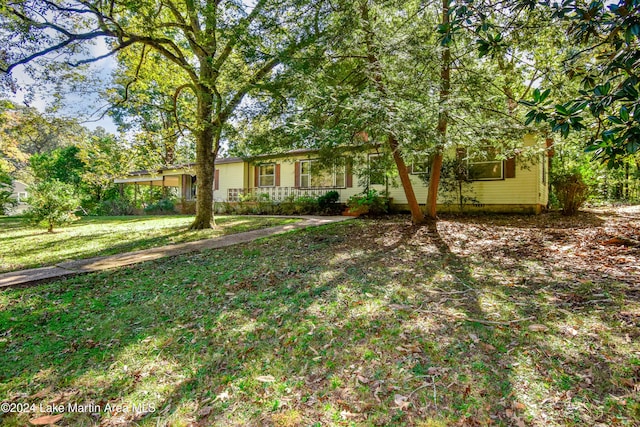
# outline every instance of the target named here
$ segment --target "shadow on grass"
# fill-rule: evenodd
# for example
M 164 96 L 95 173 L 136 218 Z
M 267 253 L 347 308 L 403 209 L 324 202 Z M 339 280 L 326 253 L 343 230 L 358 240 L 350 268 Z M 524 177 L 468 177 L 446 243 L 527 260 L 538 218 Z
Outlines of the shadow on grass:
M 252 244 L 143 264 L 133 268 L 81 277 L 32 289 L 0 293 L 0 335 L 0 348 L 6 356 L 0 364 L 0 401 L 92 401 L 103 406 L 109 402 L 152 403 L 158 411 L 138 414 L 68 414 L 64 421 L 74 425 L 123 422 L 144 425 L 198 423 L 202 425 L 350 425 L 418 425 L 422 422 L 469 425 L 535 423 L 574 424 L 609 421 L 634 415 L 630 406 L 605 402 L 610 395 L 625 392 L 625 386 L 614 382 L 630 364 L 613 365 L 628 356 L 606 342 L 624 338 L 634 328 L 616 323 L 614 306 L 597 313 L 566 314 L 562 300 L 571 288 L 551 280 L 511 284 L 514 271 L 504 269 L 487 254 L 480 260 L 459 255 L 437 227 L 413 227 L 401 221 L 386 220 L 337 224 L 271 238 Z M 568 336 L 556 330 L 556 323 L 579 318 L 584 322 L 593 319 L 609 331 L 607 337 Z M 7 425 L 23 425 L 26 417 L 13 414 L 0 419 Z M 549 323 L 550 333 L 534 332 L 528 327 L 533 323 Z M 533 322 L 506 323 L 533 316 Z M 497 269 L 503 277 L 483 274 Z M 518 259 L 514 266 L 525 269 Z
M 6 238 L 12 245 L 11 258 L 7 258 L 7 264 L 10 260 L 14 266 L 13 270 L 37 267 L 56 264 L 71 259 L 83 259 L 140 250 L 158 246 L 214 238 L 277 225 L 283 221 L 278 220 L 274 222 L 268 218 L 251 220 L 244 218 L 240 221 L 229 217 L 225 217 L 220 219 L 220 227 L 213 229 L 208 233 L 199 230 L 193 231 L 187 229 L 186 224 L 164 224 L 161 231 L 152 228 L 146 229 L 134 229 L 127 233 L 121 228 L 129 223 L 118 222 L 119 228 L 110 232 L 109 230 L 89 230 L 83 235 L 74 235 L 70 233 L 63 233 L 51 235 L 44 233 L 37 233 L 44 236 L 47 240 L 40 241 L 32 239 L 38 235 L 18 236 L 13 236 Z M 157 235 L 149 237 L 147 233 L 152 233 Z M 165 219 L 158 216 L 160 222 Z

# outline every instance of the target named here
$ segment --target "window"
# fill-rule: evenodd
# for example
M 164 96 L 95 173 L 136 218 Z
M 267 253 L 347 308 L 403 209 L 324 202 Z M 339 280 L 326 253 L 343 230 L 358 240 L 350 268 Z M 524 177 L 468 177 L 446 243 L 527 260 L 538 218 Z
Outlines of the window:
M 424 159 L 426 160 L 417 160 L 412 163 L 410 168 L 411 174 L 416 175 L 429 174 L 430 167 L 430 163 L 431 163 L 429 159 Z
M 258 169 L 258 187 L 275 187 L 275 180 L 276 168 L 275 164 L 266 164 L 264 165 L 260 165 Z
M 345 164 L 337 165 L 327 168 L 323 168 L 319 161 L 315 160 L 305 160 L 300 162 L 300 179 L 299 183 L 301 188 L 320 187 L 345 187 L 346 183 Z
M 471 154 L 468 159 L 469 178 L 473 180 L 498 180 L 504 178 L 503 161 L 497 158 L 499 153 L 495 147 L 487 146 L 479 149 Z
M 386 185 L 386 175 L 385 160 L 383 154 L 370 154 L 368 158 L 369 164 L 369 185 Z

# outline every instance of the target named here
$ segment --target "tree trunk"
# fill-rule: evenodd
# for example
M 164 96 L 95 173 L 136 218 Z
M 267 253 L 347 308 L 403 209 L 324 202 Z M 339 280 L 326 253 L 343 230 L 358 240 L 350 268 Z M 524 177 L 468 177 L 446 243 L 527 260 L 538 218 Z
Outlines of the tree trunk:
M 437 220 L 437 196 L 443 160 L 443 153 L 446 136 L 448 121 L 448 115 L 446 109 L 450 91 L 450 72 L 451 54 L 449 46 L 445 45 L 443 48 L 441 70 L 441 86 L 439 104 L 440 108 L 438 120 L 437 131 L 439 139 L 436 149 L 436 153 L 433 158 L 431 169 L 428 191 L 427 204 L 427 217 L 433 220 Z M 442 0 L 442 24 L 446 26 L 449 22 L 449 4 L 450 0 Z
M 411 212 L 413 224 L 420 224 L 425 220 L 416 198 L 407 168 L 401 155 L 398 142 L 395 136 L 390 133 L 388 135 L 388 141 L 403 187 Z M 367 60 L 371 66 L 372 77 L 377 89 L 385 97 L 387 93 L 385 85 L 382 79 L 383 73 L 380 64 L 376 55 L 373 37 L 374 34 L 370 24 L 367 2 L 363 2 L 361 6 L 361 10 L 363 22 L 363 28 L 366 33 Z
M 407 167 L 401 155 L 398 142 L 393 135 L 389 134 L 388 137 L 388 143 L 393 155 L 405 194 L 412 216 L 412 221 L 415 225 L 424 222 L 424 218 L 423 213 L 419 205 L 413 189 Z
M 212 228 L 213 224 L 213 185 L 215 156 L 218 151 L 213 149 L 215 132 L 215 126 L 212 122 L 212 96 L 205 88 L 201 88 L 198 92 L 198 104 L 197 113 L 198 129 L 196 133 L 196 183 L 197 187 L 196 200 L 196 216 L 194 221 L 188 228 L 192 230 Z
M 438 152 L 434 155 L 431 166 L 427 200 L 426 213 L 427 218 L 434 220 L 437 219 L 437 196 L 443 160 L 442 147 L 438 147 Z

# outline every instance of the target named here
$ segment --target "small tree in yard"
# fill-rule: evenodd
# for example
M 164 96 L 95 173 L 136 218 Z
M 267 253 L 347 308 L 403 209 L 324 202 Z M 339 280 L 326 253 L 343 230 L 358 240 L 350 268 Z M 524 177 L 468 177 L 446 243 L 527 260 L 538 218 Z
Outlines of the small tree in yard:
M 563 215 L 573 215 L 578 212 L 579 208 L 585 203 L 589 194 L 588 186 L 584 182 L 580 173 L 575 172 L 562 175 L 556 178 L 553 183 L 558 200 L 562 207 L 562 211 Z
M 73 185 L 54 180 L 37 183 L 30 187 L 30 194 L 27 202 L 30 206 L 26 213 L 27 220 L 33 224 L 40 225 L 46 225 L 51 234 L 54 230 L 54 226 L 70 223 L 79 219 L 74 213 L 80 205 L 80 200 L 75 194 Z

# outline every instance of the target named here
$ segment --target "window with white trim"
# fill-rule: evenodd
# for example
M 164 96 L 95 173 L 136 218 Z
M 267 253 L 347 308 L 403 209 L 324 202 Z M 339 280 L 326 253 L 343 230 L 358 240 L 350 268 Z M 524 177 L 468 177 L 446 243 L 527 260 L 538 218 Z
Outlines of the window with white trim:
M 322 187 L 343 188 L 346 186 L 346 169 L 344 164 L 333 165 L 333 166 L 323 168 L 323 165 L 317 160 L 302 160 L 300 163 L 300 187 L 303 188 Z
M 273 163 L 269 164 L 265 164 L 258 167 L 258 187 L 274 187 L 275 185 L 276 165 Z
M 468 164 L 469 178 L 472 180 L 500 180 L 504 178 L 504 164 L 503 160 L 498 158 L 499 154 L 499 150 L 492 146 L 486 146 L 472 152 L 468 159 Z
M 414 175 L 422 175 L 429 174 L 430 170 L 431 158 L 427 157 L 428 158 L 418 158 L 413 161 L 410 168 L 410 173 Z

